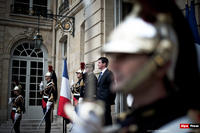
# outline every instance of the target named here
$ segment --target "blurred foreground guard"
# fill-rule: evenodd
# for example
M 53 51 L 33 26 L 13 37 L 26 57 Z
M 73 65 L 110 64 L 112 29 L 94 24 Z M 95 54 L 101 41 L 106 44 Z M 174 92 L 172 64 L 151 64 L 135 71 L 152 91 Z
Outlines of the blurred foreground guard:
M 103 51 L 109 55 L 112 59 L 111 68 L 114 74 L 115 78 L 117 84 L 114 85 L 114 90 L 128 93 L 134 95 L 134 110 L 125 113 L 118 120 L 119 130 L 116 132 L 135 132 L 139 133 L 150 132 L 165 132 L 169 133 L 176 132 L 191 132 L 192 128 L 182 129 L 181 126 L 182 123 L 191 124 L 191 123 L 196 124 L 200 122 L 198 117 L 194 117 L 200 115 L 198 110 L 200 106 L 199 102 L 199 79 L 196 53 L 191 31 L 184 17 L 173 0 L 139 0 L 135 3 L 133 11 L 128 17 L 112 34 L 109 43 L 103 47 Z
M 99 103 L 85 102 L 80 105 L 78 115 L 74 114 L 75 117 L 71 117 L 71 118 L 79 128 L 81 133 L 115 133 L 141 133 L 152 132 L 156 133 L 161 132 L 174 133 L 193 132 L 194 128 L 181 129 L 181 124 L 196 124 L 200 122 L 199 117 L 199 93 L 199 79 L 196 54 L 193 37 L 188 25 L 182 13 L 175 4 L 174 0 L 139 0 L 135 1 L 132 13 L 119 26 L 111 35 L 110 41 L 103 48 L 103 52 L 110 56 L 112 60 L 110 65 L 113 72 L 116 83 L 113 85 L 114 91 L 119 91 L 134 95 L 134 109 L 119 115 L 120 116 L 117 123 L 112 126 L 102 128 L 102 108 Z M 66 107 L 65 109 L 66 113 L 73 114 L 73 111 Z
M 13 126 L 11 130 L 11 133 L 14 127 L 15 133 L 20 133 L 20 122 L 22 118 L 22 113 L 24 113 L 24 99 L 21 94 L 21 88 L 20 90 L 19 86 L 15 86 L 13 92 L 14 90 L 14 95 L 15 97 L 12 102 L 12 108 L 11 117 L 13 122 Z

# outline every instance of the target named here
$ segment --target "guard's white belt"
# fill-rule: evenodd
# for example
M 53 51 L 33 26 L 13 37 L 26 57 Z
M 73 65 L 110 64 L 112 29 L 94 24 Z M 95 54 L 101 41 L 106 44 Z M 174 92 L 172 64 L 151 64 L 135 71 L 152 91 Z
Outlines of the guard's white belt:
M 18 109 L 15 108 L 13 108 L 11 109 L 16 111 Z
M 74 96 L 80 96 L 80 94 L 74 94 Z
M 43 98 L 49 98 L 49 96 L 43 96 Z

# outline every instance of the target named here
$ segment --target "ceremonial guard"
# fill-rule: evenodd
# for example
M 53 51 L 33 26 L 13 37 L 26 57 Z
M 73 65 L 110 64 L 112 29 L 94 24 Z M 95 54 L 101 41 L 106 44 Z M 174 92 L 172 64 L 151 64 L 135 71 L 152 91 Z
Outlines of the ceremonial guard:
M 78 80 L 75 84 L 72 85 L 71 90 L 73 94 L 73 97 L 74 105 L 77 105 L 80 97 L 80 93 L 81 91 L 84 87 L 83 73 L 82 70 L 78 69 L 80 70 L 76 71 L 76 73 Z
M 57 94 L 58 96 L 57 91 L 57 77 L 55 71 L 54 69 L 53 71 L 53 67 L 54 66 L 50 65 L 48 66 L 48 70 L 51 74 L 51 78 L 55 86 L 55 91 L 56 89 L 55 93 L 55 97 L 54 95 L 55 103 L 57 99 Z
M 50 133 L 51 129 L 51 125 L 52 117 L 51 119 L 52 115 L 53 105 L 55 101 L 55 96 L 56 92 L 55 85 L 51 79 L 52 74 L 49 72 L 48 71 L 45 75 L 45 79 L 47 82 L 46 87 L 43 88 L 45 89 L 42 89 L 43 87 L 42 81 L 40 85 L 42 96 L 42 105 L 43 111 L 45 118 L 45 133 Z
M 14 127 L 15 133 L 20 133 L 20 122 L 22 118 L 22 113 L 24 113 L 24 108 L 25 110 L 24 103 L 24 99 L 22 95 L 21 94 L 21 88 L 20 90 L 19 86 L 15 86 L 13 92 L 14 92 L 14 96 L 15 96 L 13 100 L 12 101 L 12 107 L 11 118 L 13 122 L 13 126 L 11 130 L 13 130 Z

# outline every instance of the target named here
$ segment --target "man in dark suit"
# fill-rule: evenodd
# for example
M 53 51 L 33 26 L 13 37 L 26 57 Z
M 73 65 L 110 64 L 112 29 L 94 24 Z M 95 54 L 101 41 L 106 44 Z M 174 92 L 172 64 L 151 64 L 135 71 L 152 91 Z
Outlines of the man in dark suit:
M 100 57 L 98 60 L 98 67 L 101 71 L 101 72 L 98 78 L 97 91 L 97 98 L 98 100 L 102 100 L 104 102 L 105 106 L 105 115 L 104 113 L 105 120 L 104 125 L 110 125 L 112 124 L 111 109 L 111 105 L 114 104 L 115 96 L 116 95 L 111 92 L 111 86 L 113 79 L 113 75 L 111 71 L 107 68 L 108 66 L 109 61 L 108 60 L 106 57 Z

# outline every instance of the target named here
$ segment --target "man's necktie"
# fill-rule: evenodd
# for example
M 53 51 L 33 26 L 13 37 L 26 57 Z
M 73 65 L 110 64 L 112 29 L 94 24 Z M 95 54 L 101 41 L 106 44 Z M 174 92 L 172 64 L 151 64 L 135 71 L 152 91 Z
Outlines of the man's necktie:
M 101 71 L 98 78 L 98 82 L 99 82 L 102 76 L 102 72 Z

